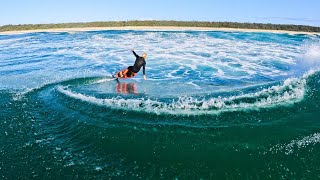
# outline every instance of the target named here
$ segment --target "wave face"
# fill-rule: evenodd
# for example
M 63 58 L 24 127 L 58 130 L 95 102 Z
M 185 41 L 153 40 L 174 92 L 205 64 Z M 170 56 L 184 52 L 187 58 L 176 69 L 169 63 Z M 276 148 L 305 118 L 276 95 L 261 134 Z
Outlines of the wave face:
M 313 179 L 318 178 L 320 163 L 318 159 L 320 147 L 319 132 L 320 75 L 319 71 L 320 57 L 320 36 L 278 34 L 207 31 L 93 31 L 72 33 L 34 33 L 14 35 L 0 35 L 0 132 L 2 132 L 0 150 L 0 173 L 3 179 L 50 179 L 74 177 L 103 179 L 108 178 L 179 178 L 232 179 L 243 177 L 255 179 L 268 177 L 272 179 Z M 129 49 L 134 48 L 138 54 L 148 53 L 146 72 L 148 80 L 144 82 L 141 71 L 134 79 L 116 81 L 111 75 L 134 63 L 134 57 Z

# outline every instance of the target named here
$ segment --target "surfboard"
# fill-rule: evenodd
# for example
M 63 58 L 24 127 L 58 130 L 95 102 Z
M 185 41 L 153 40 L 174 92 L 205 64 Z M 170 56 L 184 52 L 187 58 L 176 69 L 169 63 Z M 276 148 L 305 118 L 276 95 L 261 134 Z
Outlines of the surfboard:
M 109 75 L 109 77 L 105 77 L 94 81 L 91 83 L 89 84 L 97 84 L 104 83 L 110 81 L 117 80 L 118 82 L 118 78 L 117 78 L 113 75 L 112 75 L 111 79 Z
M 113 74 L 112 77 L 113 78 L 119 83 L 120 83 L 119 79 L 115 76 Z

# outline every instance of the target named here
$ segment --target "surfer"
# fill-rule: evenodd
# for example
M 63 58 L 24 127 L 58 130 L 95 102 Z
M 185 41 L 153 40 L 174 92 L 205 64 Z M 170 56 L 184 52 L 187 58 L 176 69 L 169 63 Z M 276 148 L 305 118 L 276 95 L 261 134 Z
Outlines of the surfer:
M 145 53 L 142 54 L 142 57 L 138 56 L 132 48 L 131 50 L 132 52 L 136 58 L 135 62 L 133 66 L 129 66 L 128 68 L 117 73 L 116 76 L 118 78 L 127 78 L 134 77 L 140 70 L 142 66 L 143 68 L 143 74 L 144 80 L 146 80 L 145 69 L 147 54 Z

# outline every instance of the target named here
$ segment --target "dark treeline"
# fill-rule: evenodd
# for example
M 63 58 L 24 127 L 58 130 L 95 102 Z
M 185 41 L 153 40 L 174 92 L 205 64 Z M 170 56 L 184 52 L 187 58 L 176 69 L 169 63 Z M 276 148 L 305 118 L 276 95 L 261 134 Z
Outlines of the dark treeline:
M 298 31 L 309 32 L 320 32 L 320 27 L 307 26 L 303 25 L 293 25 L 273 24 L 251 23 L 224 22 L 210 22 L 188 21 L 109 21 L 107 22 L 98 22 L 76 23 L 71 23 L 49 24 L 37 24 L 15 25 L 8 25 L 0 26 L 0 32 L 7 31 L 29 30 L 44 29 L 70 28 L 75 28 L 98 27 L 114 27 L 137 26 L 166 26 L 187 27 L 203 27 L 226 28 L 232 28 L 251 29 L 274 30 Z

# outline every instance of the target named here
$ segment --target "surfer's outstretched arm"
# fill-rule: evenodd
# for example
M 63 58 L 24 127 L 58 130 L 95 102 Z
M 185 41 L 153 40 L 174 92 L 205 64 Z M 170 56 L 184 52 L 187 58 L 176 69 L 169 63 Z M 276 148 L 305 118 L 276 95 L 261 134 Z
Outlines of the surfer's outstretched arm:
M 132 48 L 131 50 L 137 59 L 139 57 Z
M 145 65 L 143 65 L 143 74 L 144 80 L 146 80 L 145 69 Z

